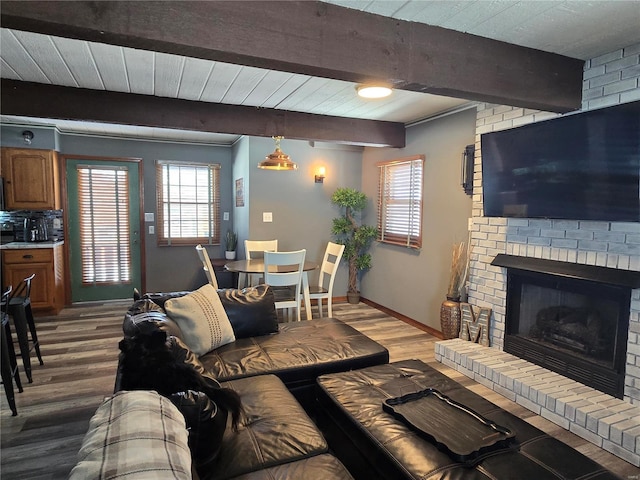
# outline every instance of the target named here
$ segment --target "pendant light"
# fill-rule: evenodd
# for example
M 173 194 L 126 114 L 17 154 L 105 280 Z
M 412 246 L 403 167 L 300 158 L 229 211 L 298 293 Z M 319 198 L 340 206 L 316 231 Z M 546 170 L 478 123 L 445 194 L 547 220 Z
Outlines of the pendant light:
M 280 141 L 285 137 L 279 136 L 272 137 L 275 142 L 276 147 L 274 152 L 266 156 L 264 160 L 258 164 L 258 168 L 272 170 L 297 170 L 297 165 L 292 161 L 288 155 L 281 151 L 280 146 Z

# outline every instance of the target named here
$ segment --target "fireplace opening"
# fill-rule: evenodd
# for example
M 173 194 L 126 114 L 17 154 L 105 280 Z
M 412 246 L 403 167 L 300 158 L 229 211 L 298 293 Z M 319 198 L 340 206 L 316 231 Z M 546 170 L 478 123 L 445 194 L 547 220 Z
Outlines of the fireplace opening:
M 512 354 L 618 398 L 623 398 L 627 340 L 629 324 L 631 293 L 633 286 L 640 281 L 640 275 L 633 272 L 562 262 L 505 255 L 498 255 L 492 264 L 507 267 L 507 293 L 504 350 Z

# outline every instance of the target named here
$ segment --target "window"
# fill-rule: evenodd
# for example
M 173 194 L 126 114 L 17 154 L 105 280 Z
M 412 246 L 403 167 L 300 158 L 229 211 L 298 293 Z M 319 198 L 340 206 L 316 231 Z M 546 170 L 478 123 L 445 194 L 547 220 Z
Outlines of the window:
M 204 164 L 181 162 L 157 161 L 156 165 L 157 187 L 157 204 L 158 226 L 157 237 L 158 245 L 177 245 L 220 244 L 220 164 Z
M 424 156 L 415 156 L 407 158 L 386 162 L 378 164 L 379 170 L 378 225 L 378 241 L 419 249 L 422 245 L 422 189 Z
M 78 165 L 78 200 L 80 216 L 79 221 L 82 273 L 82 285 L 131 283 L 131 261 L 129 215 L 128 170 L 124 167 Z

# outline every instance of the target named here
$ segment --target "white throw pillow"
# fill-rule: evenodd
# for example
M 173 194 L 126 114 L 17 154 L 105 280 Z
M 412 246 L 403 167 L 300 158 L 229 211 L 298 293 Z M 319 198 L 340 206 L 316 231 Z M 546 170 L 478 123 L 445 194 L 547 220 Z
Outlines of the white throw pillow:
M 177 323 L 182 331 L 184 342 L 198 357 L 221 346 L 236 341 L 232 326 L 227 316 L 216 289 L 208 283 L 186 296 L 170 299 L 165 302 L 165 309 L 169 317 Z

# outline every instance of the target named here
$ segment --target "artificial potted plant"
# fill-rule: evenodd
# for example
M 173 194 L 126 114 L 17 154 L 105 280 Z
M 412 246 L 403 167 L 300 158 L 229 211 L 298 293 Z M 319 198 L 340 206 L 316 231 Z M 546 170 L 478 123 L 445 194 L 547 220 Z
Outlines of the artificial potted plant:
M 377 236 L 377 228 L 360 224 L 360 215 L 367 205 L 367 198 L 365 194 L 355 189 L 345 187 L 336 189 L 331 198 L 332 203 L 342 208 L 342 216 L 333 219 L 332 231 L 337 243 L 345 245 L 344 256 L 347 260 L 349 269 L 347 298 L 350 303 L 359 303 L 360 293 L 358 286 L 358 273 L 371 268 L 371 255 L 367 252 L 372 242 Z
M 227 230 L 225 241 L 225 258 L 229 260 L 234 260 L 236 256 L 237 242 L 238 238 L 236 233 L 231 230 Z

